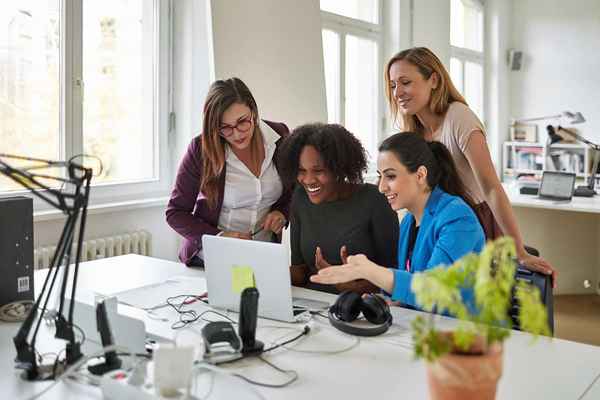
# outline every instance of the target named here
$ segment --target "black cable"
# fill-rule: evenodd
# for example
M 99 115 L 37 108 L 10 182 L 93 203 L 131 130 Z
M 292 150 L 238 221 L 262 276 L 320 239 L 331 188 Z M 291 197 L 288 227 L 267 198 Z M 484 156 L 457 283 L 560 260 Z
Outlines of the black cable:
M 273 350 L 286 345 L 295 341 L 299 339 L 303 336 L 308 334 L 310 332 L 310 328 L 307 324 L 301 333 L 294 337 L 284 342 L 274 345 L 273 346 L 263 350 L 260 354 L 262 354 Z
M 263 354 L 271 351 L 275 349 L 286 345 L 295 341 L 299 339 L 303 336 L 308 334 L 310 332 L 310 328 L 307 324 L 301 333 L 294 337 L 288 340 L 278 344 L 273 345 L 272 347 L 265 349 L 258 353 L 252 353 L 240 356 L 240 357 L 220 362 L 216 365 L 230 364 L 241 360 L 246 358 L 255 357 L 259 357 Z
M 80 333 L 82 335 L 82 339 L 80 345 L 82 346 L 85 342 L 86 341 L 86 337 L 85 332 L 82 330 L 83 329 L 74 323 L 71 325 L 76 328 Z
M 226 315 L 213 310 L 205 310 L 199 314 L 194 310 L 185 310 L 183 307 L 199 300 L 204 301 L 202 296 L 187 294 L 180 295 L 174 296 L 167 298 L 165 303 L 178 313 L 179 317 L 178 321 L 174 322 L 170 327 L 175 330 L 183 328 L 201 319 L 207 322 L 213 322 L 202 317 L 209 313 L 212 313 L 224 318 L 233 324 L 237 324 L 238 323 Z M 175 302 L 175 300 L 184 298 L 179 302 Z
M 77 158 L 81 158 L 83 159 L 84 157 L 95 158 L 98 162 L 99 167 L 99 171 L 95 174 L 92 176 L 96 177 L 100 176 L 104 169 L 103 163 L 100 157 L 97 156 L 92 154 L 81 153 L 75 155 L 68 159 L 68 163 L 70 163 Z M 93 172 L 93 167 L 92 170 Z
M 311 316 L 312 315 L 316 315 L 326 319 L 330 318 L 326 315 L 319 311 L 310 311 Z

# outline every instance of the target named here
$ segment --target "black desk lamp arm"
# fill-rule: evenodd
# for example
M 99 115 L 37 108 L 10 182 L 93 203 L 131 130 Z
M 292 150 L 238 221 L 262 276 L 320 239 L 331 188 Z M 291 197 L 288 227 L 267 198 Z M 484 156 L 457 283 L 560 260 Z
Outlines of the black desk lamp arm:
M 5 175 L 23 187 L 27 189 L 34 195 L 67 215 L 67 219 L 40 294 L 31 310 L 13 340 L 17 351 L 17 363 L 25 366 L 31 379 L 35 379 L 37 375 L 37 369 L 35 343 L 41 320 L 39 319 L 30 342 L 28 340 L 35 319 L 40 309 L 40 304 L 43 298 L 45 311 L 56 280 L 58 268 L 67 256 L 60 297 L 60 305 L 56 320 L 56 337 L 68 340 L 67 351 L 67 362 L 71 363 L 81 356 L 79 352 L 79 345 L 75 340 L 73 329 L 73 312 L 77 278 L 85 225 L 90 186 L 92 175 L 92 170 L 72 161 L 54 161 L 6 154 L 0 153 L 0 174 Z M 78 244 L 72 288 L 68 322 L 64 319 L 63 312 L 67 282 L 69 278 L 69 264 L 76 222 L 81 217 L 78 235 Z M 67 168 L 67 177 L 55 176 L 35 172 L 40 168 L 56 167 Z M 50 180 L 65 185 L 72 185 L 72 193 L 53 188 L 43 183 L 41 179 Z M 21 168 L 13 167 L 2 159 L 23 160 L 36 164 Z M 49 288 L 48 283 L 52 275 L 52 279 Z

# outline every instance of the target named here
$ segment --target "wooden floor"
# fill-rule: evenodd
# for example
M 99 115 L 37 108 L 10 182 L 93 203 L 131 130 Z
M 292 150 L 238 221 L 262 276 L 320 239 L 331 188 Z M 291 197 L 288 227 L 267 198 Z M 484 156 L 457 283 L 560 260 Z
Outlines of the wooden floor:
M 589 295 L 560 295 L 554 297 L 554 311 L 555 337 L 578 342 L 600 346 L 600 296 L 595 294 Z

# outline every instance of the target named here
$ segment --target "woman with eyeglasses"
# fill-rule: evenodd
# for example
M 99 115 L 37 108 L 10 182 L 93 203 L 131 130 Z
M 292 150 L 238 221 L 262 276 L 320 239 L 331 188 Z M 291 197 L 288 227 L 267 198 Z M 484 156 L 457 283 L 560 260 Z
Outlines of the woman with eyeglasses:
M 246 85 L 238 78 L 216 81 L 211 85 L 204 104 L 203 121 L 203 132 L 192 140 L 180 164 L 175 183 L 166 212 L 167 223 L 185 239 L 179 254 L 180 260 L 188 265 L 203 265 L 201 247 L 201 237 L 205 234 L 247 239 L 270 241 L 275 233 L 277 239 L 286 223 L 291 193 L 283 187 L 278 171 L 277 156 L 281 139 L 290 132 L 285 124 L 260 119 L 255 99 Z

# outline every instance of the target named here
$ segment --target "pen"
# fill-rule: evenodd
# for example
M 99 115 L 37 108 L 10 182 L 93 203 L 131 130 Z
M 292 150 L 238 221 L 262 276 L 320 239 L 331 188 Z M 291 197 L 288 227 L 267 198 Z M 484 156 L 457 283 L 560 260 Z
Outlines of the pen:
M 264 229 L 262 226 L 260 227 L 256 230 L 252 232 L 251 231 L 251 236 L 253 237 L 262 231 Z
M 191 304 L 199 300 L 202 300 L 207 297 L 207 292 L 204 293 L 200 295 L 195 295 L 189 296 L 187 297 L 192 297 L 185 300 L 181 303 L 186 305 Z

